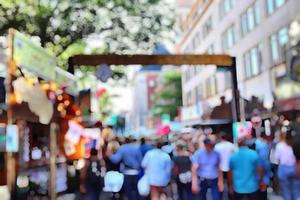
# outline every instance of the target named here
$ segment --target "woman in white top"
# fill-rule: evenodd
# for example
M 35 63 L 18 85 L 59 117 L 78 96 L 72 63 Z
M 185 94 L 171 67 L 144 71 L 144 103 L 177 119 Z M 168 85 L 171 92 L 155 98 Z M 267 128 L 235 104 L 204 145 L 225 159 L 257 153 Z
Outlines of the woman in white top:
M 281 140 L 276 146 L 275 153 L 275 157 L 278 161 L 279 165 L 278 170 L 278 177 L 280 181 L 280 190 L 281 188 L 282 195 L 285 200 L 298 200 L 300 197 L 300 179 L 297 177 L 296 172 L 296 160 L 292 147 L 292 141 L 293 137 L 292 135 L 292 131 L 287 131 L 286 133 L 282 133 Z

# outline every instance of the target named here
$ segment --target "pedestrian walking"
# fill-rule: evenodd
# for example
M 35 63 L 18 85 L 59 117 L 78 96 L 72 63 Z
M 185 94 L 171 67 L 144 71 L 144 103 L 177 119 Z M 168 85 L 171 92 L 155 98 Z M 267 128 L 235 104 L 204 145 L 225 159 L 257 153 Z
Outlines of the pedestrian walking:
M 161 149 L 163 144 L 159 141 L 158 141 L 156 145 L 156 148 L 151 150 L 146 153 L 144 157 L 142 163 L 142 167 L 145 169 L 145 173 L 148 178 L 150 186 L 150 188 L 151 200 L 159 200 L 164 193 L 165 195 L 165 190 L 167 186 L 170 181 L 171 176 L 172 162 L 170 156 L 165 152 Z
M 285 200 L 298 200 L 300 197 L 300 179 L 297 175 L 296 168 L 296 158 L 292 148 L 293 138 L 291 129 L 286 131 L 288 132 L 282 133 L 281 142 L 278 143 L 276 147 L 275 153 L 275 157 L 277 158 L 279 162 L 278 171 L 278 177 L 280 181 L 280 188 L 282 195 Z
M 120 166 L 121 162 L 115 163 L 112 162 L 107 155 L 107 151 L 109 154 L 110 152 L 115 153 L 117 152 L 120 147 L 120 145 L 118 141 L 117 140 L 113 140 L 113 141 L 108 142 L 108 144 L 105 151 L 104 158 L 106 169 L 107 172 L 113 171 L 114 172 L 120 172 Z M 113 200 L 122 199 L 123 195 L 123 191 L 122 190 L 118 192 L 111 192 L 111 198 L 109 198 Z
M 173 172 L 175 179 L 176 182 L 179 199 L 180 200 L 193 200 L 193 195 L 191 190 L 192 174 L 191 169 L 192 163 L 189 155 L 187 151 L 186 150 L 186 146 L 185 142 L 181 140 L 177 142 L 176 146 L 176 150 L 177 154 L 173 159 L 174 166 L 173 167 Z
M 138 145 L 133 143 L 130 139 L 131 138 L 126 138 L 125 140 L 125 144 L 121 145 L 121 147 L 113 154 L 108 150 L 107 155 L 108 153 L 109 158 L 113 163 L 117 163 L 121 162 L 121 171 L 124 175 L 124 184 L 123 186 L 124 192 L 128 200 L 139 200 L 140 198 L 139 193 L 138 195 L 137 184 L 139 179 L 140 167 L 141 169 L 142 154 Z
M 255 142 L 255 149 L 260 159 L 261 164 L 263 171 L 263 186 L 262 184 L 258 193 L 259 197 L 259 200 L 268 200 L 268 194 L 267 189 L 270 184 L 271 180 L 271 164 L 269 158 L 271 147 L 271 146 L 267 144 L 266 136 L 265 133 L 262 133 L 262 137 L 256 139 Z
M 293 145 L 293 150 L 296 157 L 297 163 L 297 174 L 299 178 L 300 176 L 300 133 L 296 133 L 295 139 Z
M 214 145 L 213 141 L 208 138 L 204 139 L 204 148 L 196 151 L 192 158 L 192 190 L 194 193 L 198 193 L 200 189 L 200 200 L 206 200 L 207 191 L 210 187 L 211 191 L 212 200 L 220 200 L 221 196 L 220 191 L 223 191 L 223 179 L 221 171 L 219 169 L 220 161 L 220 157 L 218 153 L 214 149 Z
M 86 163 L 80 174 L 80 191 L 87 194 L 88 200 L 99 200 L 99 197 L 103 187 L 103 179 L 101 171 L 101 166 L 102 168 L 100 161 L 98 157 L 98 150 L 94 148 L 91 149 L 90 157 L 86 162 Z
M 232 199 L 228 191 L 228 179 L 229 163 L 231 155 L 234 153 L 234 148 L 235 150 L 234 144 L 229 141 L 228 141 L 226 137 L 228 135 L 224 132 L 219 133 L 221 137 L 221 141 L 215 145 L 215 151 L 219 153 L 220 157 L 220 169 L 222 173 L 224 182 L 223 181 L 224 187 L 226 184 L 224 183 L 227 183 L 226 191 L 219 191 L 222 192 L 223 192 L 222 197 L 225 196 L 225 199 Z M 225 190 L 225 186 L 224 189 Z
M 261 183 L 263 186 L 263 169 L 262 169 L 258 153 L 251 149 L 249 149 L 246 143 L 246 138 L 239 138 L 238 141 L 239 149 L 231 156 L 229 165 L 230 169 L 228 174 L 229 188 L 230 193 L 233 195 L 235 200 L 253 200 L 258 199 L 258 192 Z

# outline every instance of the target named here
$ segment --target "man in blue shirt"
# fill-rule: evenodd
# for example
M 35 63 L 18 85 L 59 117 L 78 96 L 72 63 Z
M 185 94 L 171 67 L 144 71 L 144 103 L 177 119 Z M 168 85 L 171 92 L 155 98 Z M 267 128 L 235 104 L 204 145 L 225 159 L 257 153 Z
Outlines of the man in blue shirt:
M 125 140 L 126 144 L 122 145 L 115 154 L 109 156 L 109 158 L 113 163 L 117 163 L 121 162 L 121 171 L 124 175 L 125 176 L 124 181 L 124 191 L 127 197 L 127 199 L 133 199 L 138 200 L 140 199 L 139 195 L 137 191 L 137 184 L 138 182 L 141 165 L 142 158 L 142 154 L 139 148 L 139 146 L 132 143 L 131 142 L 129 138 Z
M 160 199 L 160 195 L 163 193 L 165 188 L 168 184 L 170 180 L 171 176 L 172 162 L 170 156 L 161 149 L 162 148 L 162 144 L 161 142 L 157 142 L 156 148 L 151 150 L 146 153 L 142 162 L 142 166 L 145 170 L 145 174 L 146 174 L 149 181 L 151 193 L 151 199 Z
M 229 189 L 231 194 L 234 194 L 236 200 L 244 199 L 253 200 L 258 199 L 258 191 L 260 187 L 260 184 L 263 185 L 263 169 L 262 169 L 258 153 L 256 151 L 249 149 L 246 143 L 246 138 L 240 138 L 238 141 L 239 146 L 239 150 L 233 154 L 230 160 L 230 168 L 228 180 L 229 180 Z
M 212 200 L 221 200 L 221 195 L 220 191 L 223 191 L 223 177 L 221 171 L 219 170 L 220 158 L 218 153 L 214 149 L 214 144 L 212 140 L 206 138 L 204 141 L 205 148 L 200 150 L 196 151 L 192 158 L 192 191 L 197 194 L 199 190 L 199 184 L 200 186 L 200 200 L 206 200 L 206 195 L 208 188 L 211 188 L 212 196 Z
M 264 174 L 263 178 L 262 182 L 263 180 L 264 185 L 260 187 L 259 196 L 260 200 L 268 200 L 268 196 L 267 189 L 268 185 L 270 185 L 271 175 L 271 166 L 269 158 L 270 152 L 270 147 L 263 138 L 257 138 L 255 141 L 255 149 L 259 156 L 262 169 L 263 169 L 263 174 Z M 265 135 L 265 134 L 263 136 L 267 137 Z

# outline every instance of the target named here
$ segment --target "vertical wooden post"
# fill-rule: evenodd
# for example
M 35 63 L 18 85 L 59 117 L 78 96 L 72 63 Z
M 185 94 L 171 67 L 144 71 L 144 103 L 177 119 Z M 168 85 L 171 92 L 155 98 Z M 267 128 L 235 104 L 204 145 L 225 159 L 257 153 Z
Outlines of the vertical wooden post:
M 57 152 L 56 147 L 56 123 L 53 123 L 53 121 L 50 125 L 50 181 L 49 188 L 50 200 L 56 200 L 56 150 Z
M 9 125 L 13 124 L 13 115 L 11 105 L 11 103 L 13 95 L 12 81 L 14 73 L 16 69 L 16 66 L 13 57 L 14 50 L 13 47 L 14 30 L 10 29 L 9 31 L 8 40 L 8 49 L 10 50 L 8 58 L 7 69 L 7 73 L 5 85 L 6 85 L 6 89 L 7 117 L 7 125 Z M 7 181 L 7 185 L 11 195 L 14 190 L 16 173 L 15 172 L 15 160 L 14 156 L 12 152 L 8 152 L 6 153 L 6 157 Z
M 232 57 L 232 65 L 230 67 L 231 74 L 232 80 L 232 111 L 233 121 L 236 122 L 240 120 L 240 100 L 238 86 L 237 76 L 236 65 L 236 58 L 234 57 Z

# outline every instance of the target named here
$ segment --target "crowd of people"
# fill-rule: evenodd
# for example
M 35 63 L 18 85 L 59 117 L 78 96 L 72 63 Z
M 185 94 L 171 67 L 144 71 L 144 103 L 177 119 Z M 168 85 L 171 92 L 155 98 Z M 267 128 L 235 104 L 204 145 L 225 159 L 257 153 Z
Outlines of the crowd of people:
M 258 137 L 254 130 L 252 135 L 248 135 L 236 138 L 235 143 L 232 142 L 231 134 L 225 132 L 184 134 L 176 135 L 171 138 L 164 137 L 144 138 L 138 140 L 131 138 L 109 137 L 104 139 L 100 153 L 95 148 L 91 152 L 91 157 L 87 162 L 81 173 L 81 182 L 80 191 L 88 194 L 88 199 L 93 200 L 99 199 L 100 194 L 105 184 L 103 180 L 105 173 L 112 171 L 118 172 L 125 177 L 120 191 L 110 192 L 110 199 L 142 200 L 146 199 L 157 200 L 161 199 L 202 200 L 210 199 L 215 200 L 222 200 L 227 199 L 232 200 L 267 200 L 270 189 L 279 194 L 286 200 L 300 200 L 300 170 L 299 154 L 300 142 L 293 131 L 288 129 L 283 129 L 274 137 L 268 136 L 261 132 Z M 142 177 L 147 177 L 147 182 L 149 186 L 149 195 L 140 194 L 138 186 Z

